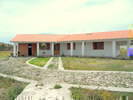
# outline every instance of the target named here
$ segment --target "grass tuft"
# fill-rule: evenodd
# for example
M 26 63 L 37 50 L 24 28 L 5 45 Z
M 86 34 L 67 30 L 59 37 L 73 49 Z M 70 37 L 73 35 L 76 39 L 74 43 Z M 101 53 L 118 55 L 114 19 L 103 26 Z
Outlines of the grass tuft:
M 57 83 L 54 87 L 54 89 L 58 89 L 62 88 L 62 86 L 58 84 Z

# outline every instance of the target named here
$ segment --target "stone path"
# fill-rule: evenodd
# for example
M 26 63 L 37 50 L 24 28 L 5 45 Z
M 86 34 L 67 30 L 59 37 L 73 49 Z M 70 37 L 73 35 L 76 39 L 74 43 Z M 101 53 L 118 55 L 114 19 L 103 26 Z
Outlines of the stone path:
M 33 67 L 26 64 L 25 62 L 32 58 L 27 58 L 20 57 L 16 58 L 9 58 L 9 60 L 1 61 L 0 62 L 0 73 L 2 73 L 14 76 L 21 77 L 28 79 L 35 80 L 43 83 L 44 85 L 44 89 L 40 90 L 37 91 L 44 91 L 46 87 L 53 87 L 52 85 L 53 83 L 57 84 L 55 83 L 65 84 L 63 83 L 71 84 L 86 85 L 96 87 L 94 86 L 101 87 L 106 87 L 111 88 L 109 87 L 116 89 L 121 90 L 121 89 L 126 91 L 133 88 L 133 73 L 125 72 L 111 72 L 105 71 L 107 72 L 95 71 L 73 71 L 55 70 L 47 70 L 37 69 Z M 57 63 L 55 64 L 56 60 L 58 62 L 58 57 L 53 64 L 57 65 L 59 64 Z M 35 90 L 37 89 L 35 88 L 34 88 Z M 55 90 L 50 90 L 53 91 Z M 47 86 L 48 85 L 50 86 Z
M 133 88 L 133 73 L 125 72 L 91 72 L 87 71 L 85 72 L 73 71 L 69 71 L 51 70 L 47 70 L 37 69 L 33 67 L 28 65 L 24 62 L 31 58 L 11 58 L 8 60 L 0 62 L 0 73 L 22 77 L 33 80 L 37 80 L 37 81 L 45 79 L 46 80 L 50 80 L 54 79 L 58 81 L 59 82 L 65 82 L 71 84 L 76 84 L 91 85 L 109 87 L 118 87 L 129 88 Z
M 32 80 L 19 77 L 10 75 L 8 75 L 0 73 L 1 78 L 2 77 L 9 78 L 22 82 L 29 83 L 37 82 L 34 80 Z
M 59 57 L 59 65 L 58 69 L 60 70 L 64 70 L 63 63 L 61 57 Z
M 54 58 L 52 56 L 46 64 L 45 64 L 43 68 L 46 69 L 48 69 L 48 66 L 51 65 L 52 62 Z
M 0 73 L 0 76 L 5 77 L 11 78 L 17 80 L 17 81 L 26 82 L 31 82 L 24 90 L 16 99 L 17 100 L 23 100 L 22 98 L 26 98 L 24 100 L 30 100 L 29 98 L 33 98 L 31 100 L 45 100 L 43 99 L 48 100 L 71 100 L 71 93 L 69 89 L 69 88 L 74 87 L 78 87 L 92 89 L 101 90 L 105 89 L 104 90 L 116 91 L 125 92 L 133 92 L 133 88 L 125 88 L 109 87 L 101 87 L 95 86 L 81 85 L 71 84 L 61 83 L 57 83 L 56 80 L 51 80 L 53 81 L 48 80 L 47 82 L 47 80 L 43 80 L 38 82 L 33 80 L 30 80 L 14 76 L 7 75 L 3 74 Z M 55 84 L 59 84 L 63 87 L 60 89 L 54 89 Z
M 58 59 L 59 61 L 58 57 L 53 57 L 53 59 L 52 59 L 50 64 L 49 65 L 47 69 L 50 70 L 57 70 L 58 68 L 58 64 L 59 66 Z
M 33 100 L 71 100 L 71 94 L 68 88 L 68 87 L 63 86 L 61 89 L 54 89 L 54 85 L 56 84 L 52 83 L 54 84 L 44 84 L 42 83 L 38 84 L 40 83 L 35 84 L 37 83 L 33 83 L 29 85 L 24 89 L 24 91 L 16 98 L 19 100 L 19 98 L 25 97 L 27 98 L 31 97 L 32 99 Z

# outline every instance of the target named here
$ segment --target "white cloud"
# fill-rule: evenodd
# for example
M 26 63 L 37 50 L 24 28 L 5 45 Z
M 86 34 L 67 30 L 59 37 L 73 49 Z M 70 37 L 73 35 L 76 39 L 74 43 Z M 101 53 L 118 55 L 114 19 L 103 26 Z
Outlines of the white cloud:
M 132 23 L 133 14 L 132 1 L 130 0 L 109 0 L 109 1 L 105 3 L 105 0 L 101 0 L 103 2 L 98 2 L 99 0 L 49 0 L 49 2 L 44 1 L 46 0 L 41 0 L 41 2 L 32 4 L 28 3 L 18 3 L 21 5 L 20 8 L 11 8 L 14 10 L 11 12 L 7 13 L 8 10 L 11 11 L 11 10 L 7 9 L 4 13 L 5 5 L 2 11 L 1 9 L 0 12 L 0 31 L 3 32 L 10 32 L 15 34 L 24 33 L 46 33 L 50 32 L 55 33 L 61 33 L 59 34 L 66 33 L 80 33 L 98 31 L 106 31 L 115 29 L 121 27 L 125 27 Z M 6 6 L 10 7 L 10 3 Z M 11 4 L 12 5 L 14 5 L 19 4 L 17 3 L 15 4 Z

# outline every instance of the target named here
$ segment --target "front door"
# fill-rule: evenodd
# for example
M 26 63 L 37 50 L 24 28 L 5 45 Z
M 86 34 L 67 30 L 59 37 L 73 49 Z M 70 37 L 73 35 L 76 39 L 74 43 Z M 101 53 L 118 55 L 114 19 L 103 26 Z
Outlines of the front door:
M 60 44 L 58 43 L 56 44 L 54 44 L 54 54 L 55 56 L 59 56 L 60 54 Z
M 28 56 L 32 56 L 32 44 L 28 44 Z

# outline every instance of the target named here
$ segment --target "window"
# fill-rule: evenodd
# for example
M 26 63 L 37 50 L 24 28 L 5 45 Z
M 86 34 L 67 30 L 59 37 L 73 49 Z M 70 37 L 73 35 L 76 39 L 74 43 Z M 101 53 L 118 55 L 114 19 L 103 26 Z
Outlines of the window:
M 71 44 L 69 43 L 67 43 L 67 50 L 70 50 L 71 48 Z M 75 51 L 76 47 L 76 43 L 73 43 L 73 48 Z
M 67 43 L 67 50 L 70 50 L 70 43 Z
M 104 49 L 104 42 L 93 42 L 93 49 L 95 50 L 99 50 L 100 48 L 100 50 Z
M 50 50 L 50 43 L 46 43 L 46 49 L 49 50 Z

